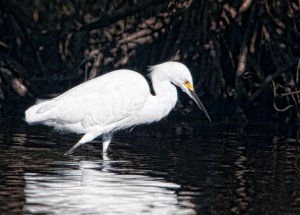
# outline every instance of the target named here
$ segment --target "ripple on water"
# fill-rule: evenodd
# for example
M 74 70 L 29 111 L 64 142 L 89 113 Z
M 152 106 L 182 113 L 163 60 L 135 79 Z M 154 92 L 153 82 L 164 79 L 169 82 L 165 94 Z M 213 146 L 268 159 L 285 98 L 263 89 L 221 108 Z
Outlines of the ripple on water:
M 174 214 L 195 213 L 192 209 L 187 210 L 179 205 L 176 192 L 180 187 L 180 185 L 166 181 L 162 178 L 144 175 L 128 174 L 119 174 L 110 171 L 118 171 L 111 166 L 110 161 L 96 162 L 83 161 L 74 164 L 68 163 L 66 168 L 62 168 L 62 163 L 59 169 L 53 169 L 51 175 L 29 172 L 25 173 L 25 179 L 26 183 L 25 190 L 26 201 L 25 212 L 37 214 L 50 212 L 54 214 L 77 214 L 81 212 L 84 214 L 141 214 L 145 213 L 158 214 Z M 68 168 L 70 165 L 78 168 L 71 170 Z
M 299 154 L 299 146 L 292 135 L 287 138 L 269 125 L 258 124 L 247 126 L 236 124 L 197 124 L 192 127 L 188 124 L 167 125 L 162 123 L 134 129 L 135 132 L 115 134 L 109 153 L 111 160 L 104 161 L 100 160 L 102 151 L 100 142 L 83 145 L 73 156 L 66 157 L 62 154 L 80 138 L 75 135 L 57 134 L 44 127 L 27 127 L 22 124 L 16 124 L 12 130 L 0 130 L 0 214 L 156 214 L 300 214 Z

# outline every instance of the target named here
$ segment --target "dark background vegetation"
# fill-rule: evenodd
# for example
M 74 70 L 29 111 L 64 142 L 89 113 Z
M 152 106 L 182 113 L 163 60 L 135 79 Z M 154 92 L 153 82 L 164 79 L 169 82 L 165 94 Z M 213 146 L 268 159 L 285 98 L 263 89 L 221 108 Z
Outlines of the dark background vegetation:
M 147 66 L 170 60 L 184 62 L 192 72 L 197 92 L 214 118 L 236 115 L 244 119 L 251 120 L 262 119 L 266 120 L 277 119 L 292 121 L 299 119 L 300 113 L 299 59 L 300 53 L 300 0 L 181 0 L 177 1 L 173 0 L 67 0 L 1 0 L 0 5 L 0 87 L 1 112 L 4 116 L 15 113 L 14 106 L 6 104 L 17 102 L 32 104 L 36 98 L 50 98 L 84 81 L 118 68 L 130 68 L 147 75 Z M 183 99 L 177 107 L 177 113 L 184 114 L 188 113 L 192 107 L 190 103 L 186 101 L 184 96 L 179 96 Z

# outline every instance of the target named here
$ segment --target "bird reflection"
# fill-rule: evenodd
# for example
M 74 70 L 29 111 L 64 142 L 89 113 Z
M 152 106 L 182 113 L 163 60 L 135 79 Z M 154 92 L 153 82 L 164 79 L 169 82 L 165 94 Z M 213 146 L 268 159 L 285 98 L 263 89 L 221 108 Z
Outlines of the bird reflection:
M 25 173 L 26 186 L 25 189 L 26 202 L 25 211 L 29 213 L 78 214 L 120 214 L 118 213 L 135 214 L 151 213 L 156 214 L 173 214 L 185 209 L 181 208 L 178 203 L 176 192 L 180 187 L 178 184 L 167 182 L 162 178 L 143 175 L 140 170 L 136 170 L 137 174 L 134 174 L 135 170 L 114 167 L 117 162 L 112 162 L 108 160 L 100 161 L 90 161 L 70 162 L 59 165 L 52 172 L 47 174 L 39 173 Z

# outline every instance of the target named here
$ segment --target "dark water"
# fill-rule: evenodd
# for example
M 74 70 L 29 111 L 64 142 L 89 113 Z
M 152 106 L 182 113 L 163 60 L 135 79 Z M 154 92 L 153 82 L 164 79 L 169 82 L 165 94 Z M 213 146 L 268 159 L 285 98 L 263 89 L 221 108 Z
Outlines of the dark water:
M 300 214 L 300 179 L 299 146 L 296 141 L 297 127 L 279 127 L 270 123 L 259 123 L 249 124 L 224 122 L 207 124 L 171 123 L 163 122 L 153 125 L 137 128 L 130 133 L 121 132 L 116 135 L 110 147 L 108 160 L 102 160 L 100 142 L 95 141 L 78 149 L 73 156 L 66 157 L 62 154 L 78 140 L 80 136 L 58 134 L 45 127 L 39 126 L 28 127 L 20 121 L 12 122 L 8 128 L 2 128 L 0 135 L 0 214 L 157 214 Z

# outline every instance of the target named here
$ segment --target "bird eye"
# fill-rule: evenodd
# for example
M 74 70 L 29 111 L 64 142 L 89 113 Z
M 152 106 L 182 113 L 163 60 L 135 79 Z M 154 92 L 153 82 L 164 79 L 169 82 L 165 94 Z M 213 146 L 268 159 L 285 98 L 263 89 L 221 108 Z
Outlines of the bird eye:
M 184 84 L 188 89 L 194 91 L 194 87 L 193 86 L 189 81 L 185 81 Z

